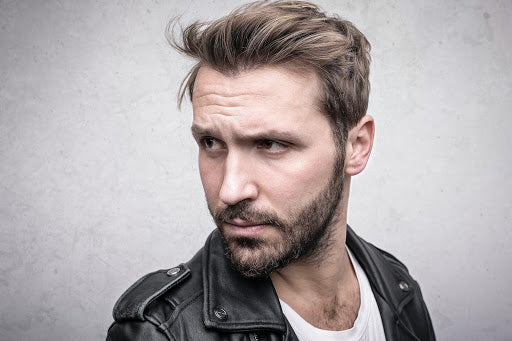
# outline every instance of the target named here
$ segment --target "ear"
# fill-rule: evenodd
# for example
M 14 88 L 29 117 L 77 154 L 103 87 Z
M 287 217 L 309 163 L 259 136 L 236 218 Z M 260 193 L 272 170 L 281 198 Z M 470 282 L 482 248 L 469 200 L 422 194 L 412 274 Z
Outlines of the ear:
M 365 169 L 367 163 L 372 149 L 375 129 L 373 118 L 369 115 L 365 115 L 349 132 L 346 146 L 345 173 L 348 175 L 357 175 Z

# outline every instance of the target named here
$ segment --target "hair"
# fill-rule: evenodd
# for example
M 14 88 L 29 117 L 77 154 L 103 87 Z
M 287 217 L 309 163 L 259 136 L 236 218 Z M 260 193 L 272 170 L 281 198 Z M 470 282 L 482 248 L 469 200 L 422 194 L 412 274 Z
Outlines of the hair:
M 314 71 L 318 77 L 321 85 L 319 102 L 320 108 L 330 120 L 336 142 L 339 147 L 344 147 L 348 132 L 366 113 L 370 87 L 369 82 L 370 44 L 365 37 L 352 23 L 334 15 L 329 16 L 314 4 L 303 1 L 257 1 L 237 8 L 226 16 L 211 22 L 195 22 L 185 28 L 181 28 L 180 42 L 177 41 L 174 31 L 176 20 L 170 21 L 167 31 L 169 42 L 179 51 L 197 60 L 197 64 L 187 74 L 181 85 L 178 100 L 180 107 L 187 91 L 192 100 L 195 80 L 201 66 L 207 66 L 227 75 L 231 75 L 264 66 L 281 66 L 289 68 L 304 67 Z

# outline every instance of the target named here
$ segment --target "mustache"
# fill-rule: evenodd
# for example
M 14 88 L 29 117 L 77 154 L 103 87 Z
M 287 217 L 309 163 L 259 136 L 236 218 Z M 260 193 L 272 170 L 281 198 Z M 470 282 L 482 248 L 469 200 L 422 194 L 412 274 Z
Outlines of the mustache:
M 235 219 L 239 219 L 252 222 L 256 222 L 260 224 L 271 225 L 284 230 L 285 223 L 273 212 L 267 212 L 253 209 L 247 201 L 242 201 L 233 205 L 229 205 L 222 209 L 216 210 L 212 215 L 217 226 L 221 227 L 224 222 Z

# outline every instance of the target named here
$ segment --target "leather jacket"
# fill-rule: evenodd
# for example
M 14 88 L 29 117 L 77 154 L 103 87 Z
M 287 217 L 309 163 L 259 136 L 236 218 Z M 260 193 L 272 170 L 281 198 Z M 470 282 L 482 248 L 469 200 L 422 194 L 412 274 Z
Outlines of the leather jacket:
M 189 262 L 170 269 L 157 271 L 144 276 L 134 284 L 119 298 L 113 310 L 114 322 L 108 330 L 107 341 L 145 340 L 149 341 L 184 340 L 248 340 L 289 341 L 298 339 L 282 312 L 276 293 L 270 279 L 247 279 L 231 267 L 230 261 L 225 257 L 223 241 L 216 229 L 208 238 L 205 245 Z M 435 340 L 432 324 L 418 284 L 409 274 L 405 266 L 393 256 L 358 237 L 351 229 L 347 227 L 347 244 L 367 275 L 380 311 L 385 334 L 387 340 Z

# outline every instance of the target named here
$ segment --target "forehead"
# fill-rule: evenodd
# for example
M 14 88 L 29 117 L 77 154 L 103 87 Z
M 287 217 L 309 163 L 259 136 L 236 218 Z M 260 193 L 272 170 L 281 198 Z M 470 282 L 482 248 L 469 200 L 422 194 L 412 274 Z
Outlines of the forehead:
M 320 87 L 317 75 L 313 71 L 292 69 L 279 66 L 267 66 L 238 73 L 234 75 L 227 75 L 204 65 L 199 71 L 195 82 L 193 94 L 194 123 L 229 117 L 243 118 L 254 123 L 255 119 L 262 124 L 265 121 L 307 120 L 316 119 L 318 115 L 322 116 L 318 105 L 319 91 Z
M 316 98 L 318 94 L 319 84 L 318 77 L 312 70 L 305 68 L 278 66 L 264 66 L 234 73 L 226 73 L 220 72 L 208 66 L 202 66 L 199 70 L 194 84 L 193 93 L 193 101 L 213 91 L 223 93 L 227 95 L 234 95 L 239 92 L 244 93 L 257 93 L 264 94 L 266 93 L 278 94 L 300 89 L 302 93 L 311 89 L 312 100 Z M 286 85 L 286 89 L 281 87 Z M 276 93 L 276 89 L 281 92 Z

